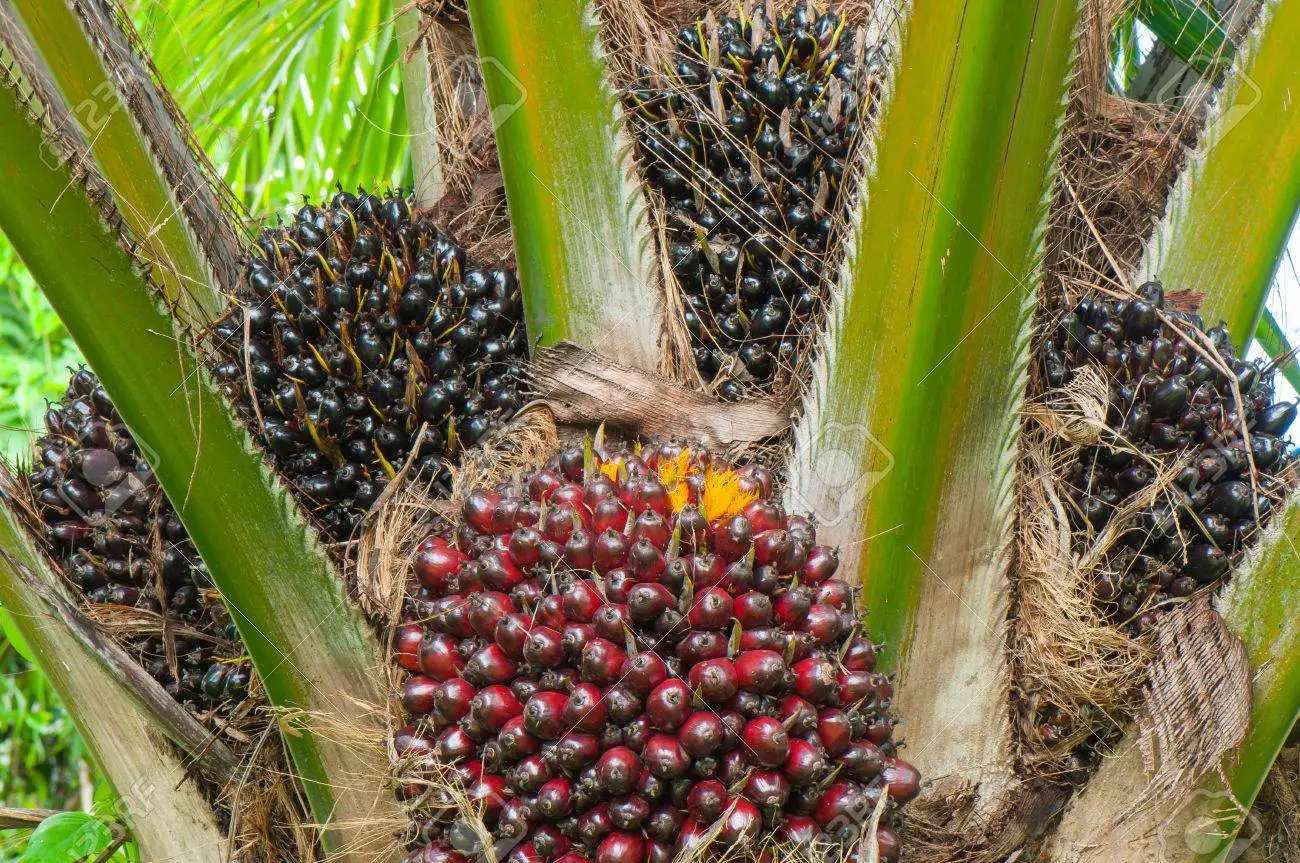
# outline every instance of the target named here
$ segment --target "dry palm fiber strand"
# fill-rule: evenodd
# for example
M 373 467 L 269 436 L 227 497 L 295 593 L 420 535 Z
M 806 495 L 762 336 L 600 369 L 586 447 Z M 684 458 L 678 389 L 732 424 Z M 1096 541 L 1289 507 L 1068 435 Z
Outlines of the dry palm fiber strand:
M 662 28 L 670 16 L 632 0 L 611 0 L 603 4 L 611 53 L 639 163 L 648 188 L 668 297 L 690 353 L 675 364 L 698 372 L 698 380 L 729 400 L 757 391 L 788 397 L 798 388 L 798 371 L 812 349 L 831 282 L 839 268 L 868 128 L 878 94 L 871 50 L 862 22 L 809 3 L 747 5 L 730 15 L 709 13 L 670 36 Z
M 351 537 L 388 482 L 408 465 L 445 485 L 451 480 L 447 464 L 522 406 L 519 385 L 527 349 L 517 280 L 511 268 L 477 266 L 461 245 L 411 209 L 403 195 L 338 192 L 328 204 L 302 206 L 290 226 L 264 230 L 246 269 L 248 292 L 213 328 L 210 343 L 218 354 L 217 377 L 267 451 L 327 535 L 341 542 Z
M 669 861 L 679 852 L 703 859 L 725 856 L 727 846 L 757 842 L 760 831 L 830 853 L 842 853 L 873 830 L 884 859 L 896 859 L 895 810 L 919 790 L 919 776 L 897 756 L 888 711 L 893 691 L 887 678 L 872 671 L 877 647 L 863 637 L 848 586 L 834 577 L 835 552 L 817 544 L 811 523 L 772 504 L 770 477 L 762 468 L 735 470 L 671 443 L 615 452 L 590 441 L 490 486 L 469 489 L 448 529 L 421 542 L 414 553 L 413 591 L 394 637 L 395 660 L 407 673 L 401 699 L 410 723 L 395 732 L 394 750 L 401 760 L 403 793 L 415 812 L 410 861 L 459 860 L 487 841 L 514 861 Z
M 32 469 L 18 476 L 12 495 L 62 575 L 90 607 L 92 613 L 173 697 L 195 712 L 225 717 L 247 697 L 252 674 L 230 616 L 203 562 L 139 448 L 95 376 L 85 369 L 74 372 L 64 397 L 45 413 L 45 433 L 36 440 Z
M 437 14 L 437 3 L 434 9 L 424 8 L 425 15 L 417 50 L 426 50 L 430 66 L 431 88 L 437 125 L 437 142 L 442 189 L 438 199 L 421 212 L 445 232 L 461 238 L 470 257 L 488 264 L 508 266 L 513 258 L 513 244 L 501 173 L 497 157 L 492 107 L 487 97 L 471 31 L 463 15 Z

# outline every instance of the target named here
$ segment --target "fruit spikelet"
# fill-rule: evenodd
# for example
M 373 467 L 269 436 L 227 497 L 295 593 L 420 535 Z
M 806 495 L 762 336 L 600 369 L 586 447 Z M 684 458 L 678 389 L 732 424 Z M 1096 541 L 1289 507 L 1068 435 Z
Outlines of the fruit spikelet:
M 700 498 L 701 511 L 710 523 L 740 515 L 758 496 L 756 492 L 748 490 L 742 486 L 739 475 L 735 471 L 728 469 L 716 469 L 711 464 L 705 468 L 703 486 Z

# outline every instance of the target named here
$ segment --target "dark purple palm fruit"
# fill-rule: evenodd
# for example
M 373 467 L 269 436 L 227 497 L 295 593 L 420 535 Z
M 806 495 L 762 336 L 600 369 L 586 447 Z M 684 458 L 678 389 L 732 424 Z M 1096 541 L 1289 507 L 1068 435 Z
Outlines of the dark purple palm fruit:
M 36 440 L 33 467 L 25 476 L 15 478 L 14 498 L 28 502 L 21 510 L 66 581 L 92 605 L 132 606 L 167 617 L 174 624 L 203 634 L 201 638 L 173 637 L 172 662 L 160 626 L 158 634 L 129 636 L 123 646 L 179 701 L 198 713 L 225 713 L 247 696 L 252 674 L 249 664 L 218 659 L 242 655 L 237 632 L 203 562 L 145 458 L 97 378 L 87 369 L 75 371 L 63 398 L 45 412 L 45 433 Z
M 264 230 L 246 267 L 246 292 L 212 331 L 211 344 L 217 355 L 216 375 L 273 461 L 329 535 L 345 540 L 418 446 L 418 467 L 444 484 L 450 480 L 444 465 L 520 407 L 519 382 L 527 347 L 518 284 L 513 270 L 476 265 L 458 244 L 412 210 L 406 198 L 396 194 L 379 197 L 362 191 L 356 195 L 340 191 L 326 206 L 303 205 L 289 226 Z
M 919 789 L 919 777 L 892 742 L 892 683 L 874 670 L 878 647 L 864 638 L 852 588 L 836 577 L 838 555 L 816 542 L 816 531 L 806 519 L 788 516 L 772 498 L 771 477 L 761 468 L 734 470 L 677 445 L 655 445 L 633 454 L 566 449 L 537 471 L 466 495 L 459 525 L 424 541 L 415 552 L 407 616 L 394 636 L 394 662 L 407 673 L 402 698 L 410 724 L 430 739 L 434 757 L 475 777 L 473 799 L 490 798 L 488 827 L 518 861 L 640 863 L 669 860 L 719 818 L 723 845 L 753 841 L 760 830 L 782 830 L 850 853 L 861 835 L 836 818 L 860 803 L 889 798 L 879 850 L 893 860 L 897 811 Z M 470 852 L 446 826 L 421 833 L 412 856 Z M 746 576 L 758 559 L 767 571 L 762 580 Z M 598 537 L 591 549 L 572 543 L 574 536 Z M 432 812 L 415 812 L 422 824 L 435 822 Z
M 875 100 L 856 42 L 864 37 L 854 23 L 801 1 L 786 14 L 769 20 L 765 4 L 750 3 L 742 14 L 692 23 L 679 31 L 667 69 L 648 69 L 625 97 L 643 175 L 666 208 L 667 253 L 684 302 L 684 322 L 691 334 L 696 365 L 705 381 L 717 381 L 721 395 L 732 399 L 754 387 L 771 389 L 781 370 L 794 364 L 818 326 L 841 244 L 841 230 L 854 200 L 852 166 Z
M 1089 297 L 1064 314 L 1038 352 L 1037 368 L 1041 386 L 1050 390 L 1069 386 L 1084 366 L 1100 372 L 1109 385 L 1109 425 L 1115 439 L 1083 451 L 1066 476 L 1073 500 L 1070 511 L 1080 544 L 1107 526 L 1114 515 L 1148 490 L 1160 472 L 1179 467 L 1175 484 L 1138 511 L 1099 571 L 1095 596 L 1111 619 L 1137 633 L 1145 631 L 1172 602 L 1223 582 L 1276 510 L 1289 484 L 1284 477 L 1293 462 L 1287 433 L 1296 415 L 1296 404 L 1275 401 L 1271 366 L 1239 358 L 1223 325 L 1207 329 L 1198 314 L 1172 309 L 1159 282 L 1149 282 L 1128 298 Z

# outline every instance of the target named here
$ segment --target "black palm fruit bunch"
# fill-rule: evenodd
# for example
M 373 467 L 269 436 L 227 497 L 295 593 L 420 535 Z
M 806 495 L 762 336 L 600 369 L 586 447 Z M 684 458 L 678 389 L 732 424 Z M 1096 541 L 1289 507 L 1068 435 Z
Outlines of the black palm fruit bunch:
M 527 348 L 517 278 L 511 269 L 475 266 L 461 246 L 412 211 L 402 195 L 338 192 L 326 206 L 303 205 L 290 225 L 264 230 L 246 270 L 249 295 L 214 327 L 214 343 L 221 360 L 215 371 L 280 470 L 330 536 L 347 540 L 386 484 L 416 452 L 418 470 L 447 482 L 446 462 L 480 439 L 495 422 L 512 416 L 521 404 L 519 384 Z
M 705 381 L 717 381 L 720 396 L 736 399 L 752 386 L 770 390 L 782 369 L 794 367 L 821 320 L 838 229 L 845 221 L 852 198 L 852 165 L 871 100 L 857 35 L 836 12 L 818 12 L 811 3 L 801 2 L 788 14 L 769 21 L 765 3 L 709 27 L 703 21 L 682 29 L 676 39 L 670 69 L 647 69 L 640 87 L 629 92 L 627 101 L 645 177 L 664 202 L 669 257 L 683 299 L 697 367 Z
M 400 793 L 425 805 L 415 826 L 409 863 L 457 863 L 473 850 L 446 789 L 449 771 L 497 843 L 497 856 L 518 863 L 668 863 L 680 852 L 711 859 L 729 847 L 812 843 L 841 860 L 859 841 L 878 802 L 887 809 L 877 840 L 883 860 L 896 860 L 900 841 L 891 826 L 899 806 L 919 792 L 919 773 L 898 756 L 893 736 L 891 679 L 875 670 L 878 647 L 868 639 L 849 584 L 836 577 L 838 552 L 816 542 L 816 529 L 805 517 L 789 515 L 771 498 L 771 476 L 759 467 L 734 470 L 677 444 L 664 444 L 611 456 L 568 448 L 531 475 L 468 494 L 455 531 L 426 539 L 417 549 L 407 621 L 394 633 L 395 659 L 407 673 L 401 697 L 410 722 L 395 735 L 395 751 L 417 770 Z M 441 780 L 418 781 L 420 768 L 442 767 Z
M 1286 490 L 1290 458 L 1286 433 L 1297 414 L 1296 404 L 1275 401 L 1271 370 L 1261 362 L 1239 358 L 1223 325 L 1207 329 L 1198 314 L 1168 309 L 1161 284 L 1151 281 L 1130 299 L 1086 298 L 1062 317 L 1038 357 L 1042 380 L 1052 388 L 1067 387 L 1084 365 L 1100 370 L 1109 384 L 1109 443 L 1087 449 L 1068 474 L 1074 526 L 1087 537 L 1105 528 L 1117 511 L 1137 504 L 1163 471 L 1177 470 L 1176 479 L 1130 519 L 1097 579 L 1095 594 L 1113 619 L 1138 633 L 1148 628 L 1171 601 L 1219 584 L 1240 560 L 1248 543 L 1273 515 Z
M 149 634 L 127 636 L 125 647 L 177 700 L 198 711 L 222 713 L 247 697 L 251 672 L 232 622 L 204 564 L 146 460 L 97 378 L 87 370 L 75 371 L 62 401 L 49 407 L 44 420 L 47 432 L 36 440 L 35 464 L 15 488 L 53 560 L 72 587 L 92 605 L 132 607 L 167 619 L 169 627 L 152 627 Z M 171 659 L 163 639 L 171 635 Z

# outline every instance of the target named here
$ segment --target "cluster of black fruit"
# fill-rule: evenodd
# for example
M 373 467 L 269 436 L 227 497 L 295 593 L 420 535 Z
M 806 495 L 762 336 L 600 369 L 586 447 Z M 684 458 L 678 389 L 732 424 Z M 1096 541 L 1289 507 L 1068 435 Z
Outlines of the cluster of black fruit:
M 495 422 L 512 416 L 521 404 L 519 384 L 527 348 L 518 283 L 512 270 L 474 266 L 461 246 L 416 215 L 403 196 L 339 192 L 327 206 L 303 205 L 290 226 L 264 230 L 246 270 L 248 293 L 214 328 L 218 376 L 279 469 L 287 477 L 327 533 L 340 541 L 349 538 L 386 483 L 416 455 L 415 471 L 448 483 L 447 461 L 480 439 Z
M 692 336 L 696 365 L 706 381 L 722 376 L 718 392 L 726 398 L 738 398 L 750 384 L 769 386 L 780 369 L 792 366 L 820 322 L 837 225 L 845 219 L 852 195 L 846 193 L 848 167 L 863 129 L 865 74 L 854 54 L 854 33 L 835 12 L 820 13 L 803 1 L 788 14 L 771 23 L 761 3 L 743 17 L 725 17 L 713 29 L 700 22 L 679 32 L 670 70 L 648 70 L 640 87 L 627 94 L 628 112 L 637 133 L 639 155 L 647 181 L 665 200 L 669 258 L 685 303 L 685 322 Z
M 428 774 L 408 776 L 401 796 L 421 803 L 428 816 L 415 823 L 408 863 L 462 863 L 477 846 L 462 800 L 472 803 L 508 863 L 670 863 L 679 853 L 709 859 L 729 848 L 772 841 L 818 847 L 837 858 L 856 851 L 878 802 L 888 803 L 876 841 L 881 860 L 896 861 L 900 850 L 894 811 L 919 791 L 919 774 L 898 756 L 890 717 L 893 683 L 875 670 L 878 647 L 866 637 L 851 585 L 837 577 L 838 553 L 816 542 L 815 526 L 772 500 L 771 476 L 762 468 L 735 470 L 668 443 L 610 457 L 570 448 L 533 473 L 467 496 L 458 529 L 420 545 L 413 564 L 419 587 L 395 636 L 396 661 L 408 671 L 401 698 L 411 722 L 396 733 L 395 750 Z
M 76 371 L 62 400 L 48 409 L 45 418 L 46 433 L 36 441 L 35 465 L 25 478 L 25 493 L 36 521 L 35 528 L 66 578 L 90 603 L 134 607 L 159 614 L 193 634 L 174 638 L 175 666 L 168 659 L 162 635 L 129 637 L 127 646 L 144 668 L 181 702 L 201 710 L 225 709 L 245 698 L 251 673 L 247 664 L 229 661 L 243 653 L 226 609 L 213 586 L 210 575 L 144 457 L 97 379 L 87 370 Z
M 1113 619 L 1139 633 L 1149 627 L 1169 601 L 1221 582 L 1240 559 L 1246 546 L 1274 513 L 1285 489 L 1282 477 L 1291 461 L 1285 434 L 1296 416 L 1296 404 L 1275 401 L 1272 376 L 1263 362 L 1239 359 L 1223 326 L 1206 329 L 1199 315 L 1167 309 L 1162 286 L 1152 281 L 1128 299 L 1088 298 L 1062 317 L 1039 355 L 1040 374 L 1048 387 L 1066 387 L 1084 365 L 1101 370 L 1109 382 L 1109 427 L 1115 435 L 1111 442 L 1086 449 L 1068 474 L 1074 528 L 1092 535 L 1152 486 L 1160 473 L 1178 466 L 1176 481 L 1133 515 L 1097 579 L 1095 594 Z

